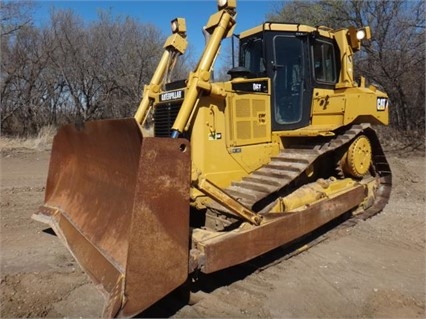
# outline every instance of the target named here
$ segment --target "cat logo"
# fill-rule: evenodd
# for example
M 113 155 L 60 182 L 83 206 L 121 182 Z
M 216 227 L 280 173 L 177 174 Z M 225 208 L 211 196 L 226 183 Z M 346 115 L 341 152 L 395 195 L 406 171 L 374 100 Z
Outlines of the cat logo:
M 184 95 L 184 91 L 183 90 L 179 90 L 177 91 L 173 91 L 162 93 L 160 96 L 160 102 L 162 102 L 174 100 L 183 99 Z

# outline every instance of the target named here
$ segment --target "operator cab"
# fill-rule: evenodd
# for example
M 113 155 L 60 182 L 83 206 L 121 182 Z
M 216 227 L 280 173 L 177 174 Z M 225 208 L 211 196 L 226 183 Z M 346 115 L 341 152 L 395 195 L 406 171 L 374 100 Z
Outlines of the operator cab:
M 240 35 L 239 65 L 250 73 L 252 77 L 269 77 L 271 81 L 271 97 L 272 131 L 292 130 L 304 127 L 310 124 L 312 96 L 314 88 L 324 88 L 333 89 L 338 80 L 339 69 L 338 60 L 338 49 L 332 39 L 321 35 L 317 28 L 293 24 L 265 23 Z

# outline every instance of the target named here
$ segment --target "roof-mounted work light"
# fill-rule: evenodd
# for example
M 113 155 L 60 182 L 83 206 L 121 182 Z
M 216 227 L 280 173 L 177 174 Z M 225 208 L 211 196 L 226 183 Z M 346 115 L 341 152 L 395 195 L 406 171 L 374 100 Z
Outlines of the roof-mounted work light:
M 175 18 L 175 19 L 171 21 L 171 28 L 173 33 L 177 33 L 181 34 L 186 32 L 186 26 L 185 19 L 183 18 Z
M 220 9 L 235 9 L 236 7 L 236 0 L 217 0 L 219 10 Z
M 358 30 L 356 34 L 356 38 L 359 40 L 361 40 L 365 38 L 365 31 L 363 30 Z
M 371 32 L 369 27 L 365 27 L 358 29 L 356 33 L 356 38 L 359 40 L 367 39 L 367 40 L 371 38 Z
M 368 26 L 357 29 L 354 27 L 349 27 L 348 30 L 348 42 L 354 51 L 355 52 L 361 49 L 361 41 L 364 40 L 369 40 L 371 37 L 371 33 L 370 28 Z

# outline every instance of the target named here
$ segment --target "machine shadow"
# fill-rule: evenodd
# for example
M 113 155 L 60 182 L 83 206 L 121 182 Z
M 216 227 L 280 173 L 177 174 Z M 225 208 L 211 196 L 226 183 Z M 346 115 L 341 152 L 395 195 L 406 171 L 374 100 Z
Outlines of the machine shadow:
M 50 235 L 55 236 L 57 237 L 56 233 L 54 231 L 50 226 L 49 228 L 43 229 L 42 232 Z
M 177 313 L 180 309 L 187 305 L 193 305 L 200 301 L 196 296 L 197 292 L 210 293 L 221 287 L 226 286 L 239 281 L 256 272 L 260 272 L 275 264 L 277 264 L 298 254 L 313 246 L 327 238 L 327 233 L 332 230 L 337 230 L 338 226 L 349 220 L 352 215 L 351 212 L 347 212 L 312 232 L 298 239 L 244 263 L 210 274 L 199 273 L 191 276 L 185 284 L 179 287 L 150 307 L 136 316 L 134 318 L 167 318 L 172 316 Z

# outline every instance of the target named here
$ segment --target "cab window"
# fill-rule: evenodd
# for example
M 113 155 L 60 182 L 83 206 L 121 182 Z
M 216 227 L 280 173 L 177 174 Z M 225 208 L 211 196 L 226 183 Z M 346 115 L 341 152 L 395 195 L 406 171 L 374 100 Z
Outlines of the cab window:
M 318 40 L 312 45 L 312 56 L 314 77 L 317 82 L 334 84 L 336 81 L 336 71 L 335 54 L 333 45 L 330 43 Z
M 293 36 L 286 36 L 278 35 L 273 38 L 274 56 L 274 69 L 275 69 L 273 81 L 274 89 L 275 121 L 280 125 L 285 125 L 299 123 L 302 118 L 303 89 L 304 85 L 303 77 L 304 73 L 303 60 L 303 44 L 302 40 Z
M 247 41 L 241 46 L 241 57 L 242 61 L 241 65 L 253 73 L 257 75 L 262 75 L 265 71 L 265 63 L 263 57 L 263 49 L 262 44 L 263 42 L 261 38 L 252 38 Z

